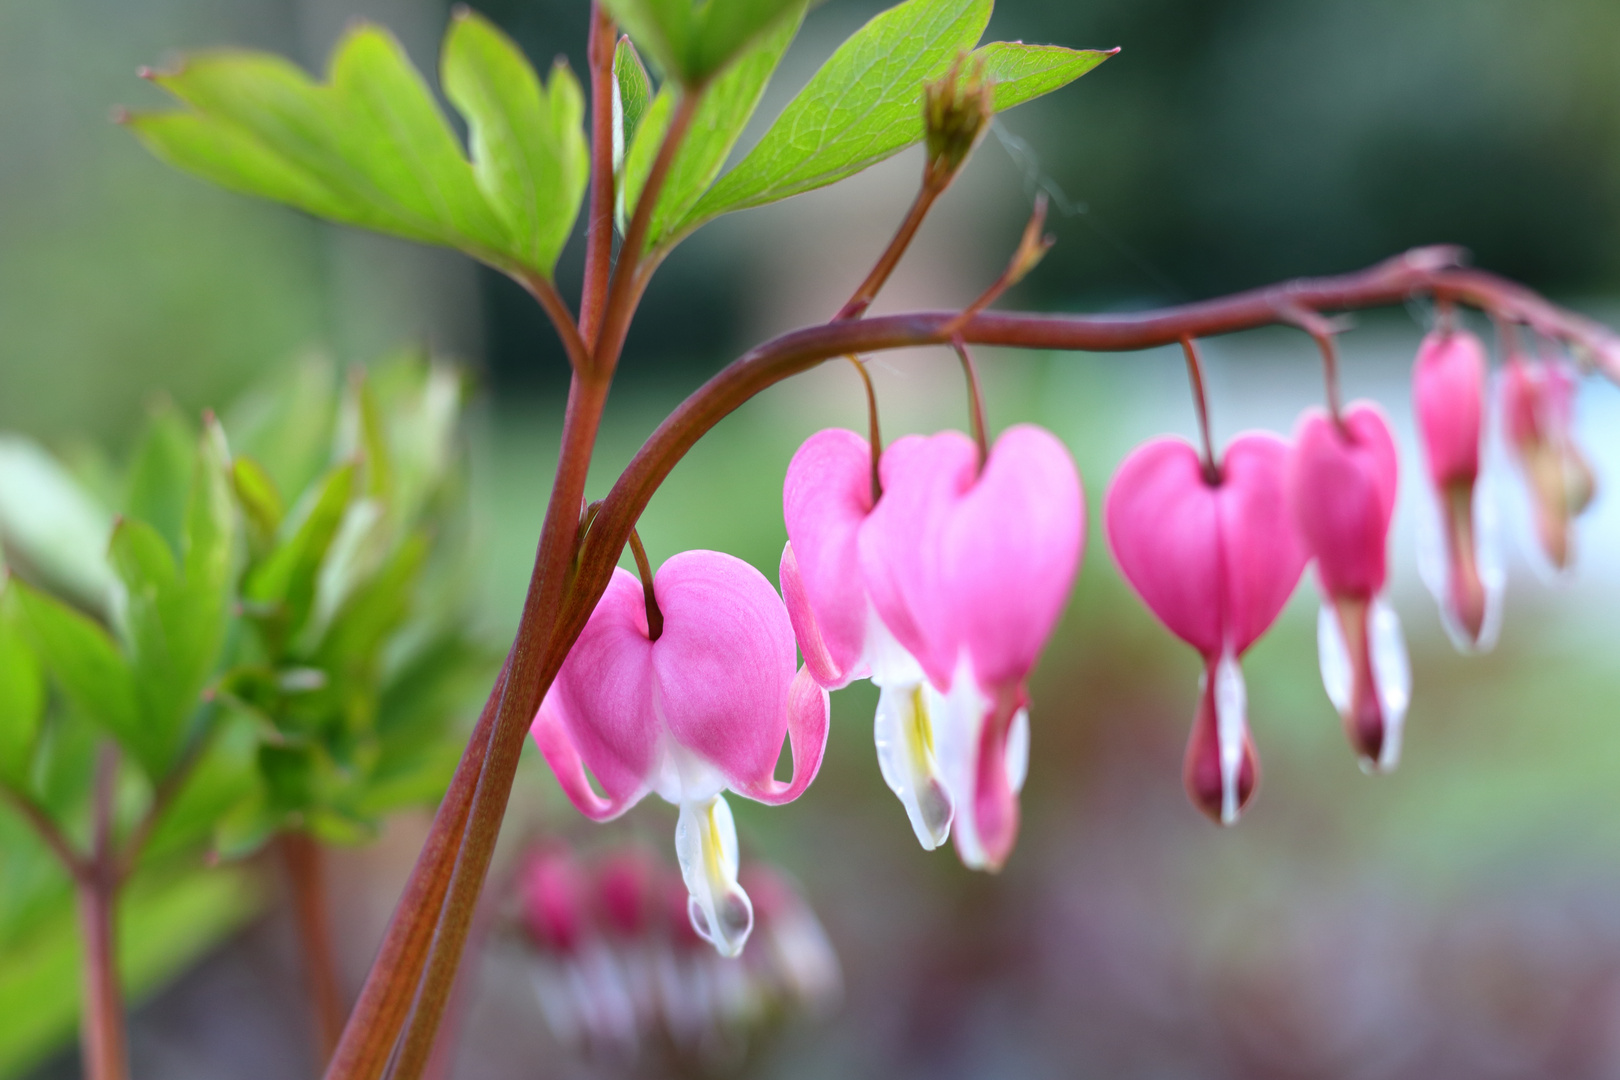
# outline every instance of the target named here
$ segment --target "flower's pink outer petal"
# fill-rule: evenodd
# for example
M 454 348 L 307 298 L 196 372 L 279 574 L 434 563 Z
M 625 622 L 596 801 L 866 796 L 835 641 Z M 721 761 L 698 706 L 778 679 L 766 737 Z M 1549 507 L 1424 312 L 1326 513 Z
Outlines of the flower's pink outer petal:
M 795 676 L 796 647 L 788 612 L 768 580 L 748 563 L 724 553 L 698 550 L 680 553 L 667 560 L 655 575 L 654 590 L 664 618 L 664 633 L 651 646 L 660 714 L 673 740 L 719 768 L 734 789 L 757 787 L 770 781 L 787 730 L 790 688 Z
M 1217 499 L 1221 521 L 1220 539 L 1223 549 L 1230 648 L 1239 656 L 1271 626 L 1295 588 L 1309 558 L 1298 537 L 1286 495 L 1285 478 L 1290 447 L 1283 439 L 1269 433 L 1257 432 L 1238 436 L 1228 446 L 1222 460 L 1222 479 Z
M 745 796 L 770 805 L 780 805 L 795 800 L 816 776 L 824 755 L 828 735 L 830 710 L 828 693 L 806 667 L 800 669 L 790 686 L 787 725 L 793 768 L 791 779 L 785 783 L 769 776 L 737 785 L 736 790 Z
M 1458 482 L 1471 483 L 1478 475 L 1487 365 L 1484 348 L 1479 339 L 1468 331 L 1434 332 L 1426 336 L 1421 344 L 1413 372 L 1414 409 L 1430 475 L 1436 487 Z
M 1179 438 L 1161 437 L 1146 442 L 1130 454 L 1117 470 L 1105 497 L 1104 522 L 1109 544 L 1121 572 L 1147 605 L 1171 631 L 1207 656 L 1218 654 L 1222 645 L 1221 598 L 1215 490 L 1204 480 L 1197 450 Z
M 861 565 L 869 597 L 884 623 L 899 644 L 917 660 L 936 687 L 949 687 L 956 656 L 938 632 L 946 623 L 943 589 L 938 588 L 935 541 L 954 502 L 973 485 L 978 471 L 977 448 L 968 437 L 954 430 L 930 436 L 905 436 L 884 450 L 880 468 L 884 494 L 859 533 Z
M 966 648 L 978 685 L 988 688 L 1017 686 L 1026 678 L 1064 608 L 1080 562 L 1085 532 L 1085 513 L 1079 476 L 1065 445 L 1051 433 L 1032 425 L 1019 425 L 1006 430 L 996 442 L 976 482 L 947 512 L 939 538 L 939 580 L 945 620 L 939 631 L 939 641 L 952 654 Z
M 1124 575 L 1148 606 L 1174 632 L 1209 658 L 1228 648 L 1241 655 L 1273 622 L 1296 585 L 1307 558 L 1296 535 L 1285 495 L 1286 442 L 1271 434 L 1253 432 L 1232 440 L 1223 459 L 1219 486 L 1205 482 L 1197 452 L 1183 440 L 1167 437 L 1151 440 L 1129 455 L 1115 476 L 1105 500 L 1105 526 L 1113 554 Z
M 837 689 L 862 673 L 855 670 L 862 657 L 867 621 L 867 603 L 856 536 L 872 507 L 870 446 L 863 438 L 845 429 L 826 429 L 807 438 L 788 466 L 783 491 L 784 517 L 790 547 L 783 555 L 781 585 L 794 629 L 814 677 L 824 686 Z
M 651 654 L 642 588 L 635 576 L 618 568 L 542 704 L 530 732 L 576 808 L 594 820 L 606 820 L 623 812 L 644 794 L 658 755 L 661 727 L 653 707 Z M 593 792 L 585 773 L 587 766 L 607 795 L 605 799 Z
M 840 689 L 856 676 L 854 668 L 841 668 L 824 640 L 802 577 L 791 541 L 784 545 L 779 571 L 779 580 L 782 594 L 806 668 L 817 683 L 829 689 Z
M 1393 438 L 1379 410 L 1370 403 L 1357 402 L 1343 412 L 1343 433 L 1322 409 L 1307 409 L 1298 423 L 1288 471 L 1289 496 L 1296 525 L 1307 552 L 1316 559 L 1318 577 L 1328 595 L 1366 600 L 1382 591 L 1387 575 L 1387 538 L 1393 512 L 1397 486 L 1398 464 Z

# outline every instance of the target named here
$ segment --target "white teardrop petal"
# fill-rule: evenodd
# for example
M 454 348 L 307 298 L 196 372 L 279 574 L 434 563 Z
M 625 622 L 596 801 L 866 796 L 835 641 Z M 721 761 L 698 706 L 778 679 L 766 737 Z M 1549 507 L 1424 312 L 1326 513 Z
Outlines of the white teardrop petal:
M 1343 635 L 1343 629 L 1335 608 L 1329 600 L 1324 599 L 1319 609 L 1318 624 L 1318 646 L 1319 664 L 1324 688 L 1336 711 L 1343 715 L 1349 711 L 1353 690 L 1353 674 L 1349 651 Z
M 1027 778 L 1030 747 L 1029 717 L 1027 708 L 1019 708 L 1011 720 L 1006 743 L 1006 764 L 1009 785 L 1014 793 L 1020 793 Z
M 1405 718 L 1410 703 L 1411 687 L 1411 669 L 1399 617 L 1382 595 L 1373 600 L 1370 615 L 1370 646 L 1372 670 L 1384 724 L 1384 732 L 1378 765 L 1379 771 L 1389 771 L 1398 764 Z
M 1221 820 L 1224 825 L 1237 821 L 1240 809 L 1240 780 L 1247 734 L 1246 717 L 1246 689 L 1241 668 L 1236 658 L 1229 653 L 1223 654 L 1217 666 L 1215 691 L 1216 729 L 1222 792 Z
M 752 903 L 737 882 L 738 848 L 734 819 L 725 798 L 718 795 L 704 802 L 682 802 L 676 828 L 676 850 L 683 878 L 689 894 L 688 908 L 694 930 L 724 956 L 733 957 L 740 953 L 753 927 Z
M 934 850 L 949 837 L 953 816 L 953 800 L 942 775 L 935 750 L 934 721 L 930 707 L 930 695 L 920 681 L 907 685 L 882 685 L 874 724 L 875 742 L 881 771 L 887 785 L 902 802 L 920 845 L 926 850 Z

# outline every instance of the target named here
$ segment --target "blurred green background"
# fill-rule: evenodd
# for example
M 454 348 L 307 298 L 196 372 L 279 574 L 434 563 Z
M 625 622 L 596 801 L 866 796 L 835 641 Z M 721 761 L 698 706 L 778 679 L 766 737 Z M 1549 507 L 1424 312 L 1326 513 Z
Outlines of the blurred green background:
M 1194 705 L 1197 665 L 1124 590 L 1095 528 L 1074 601 L 1034 683 L 1033 754 L 1021 848 L 999 878 L 968 875 L 948 853 L 920 853 L 874 765 L 867 691 L 841 691 L 824 773 L 804 799 L 780 811 L 735 802 L 745 848 L 796 872 L 845 962 L 847 1002 L 828 1024 L 791 1032 L 760 1067 L 769 1076 L 1598 1077 L 1620 1072 L 1620 735 L 1613 613 L 1620 595 L 1620 514 L 1605 495 L 1593 513 L 1573 587 L 1546 590 L 1517 558 L 1503 644 L 1485 660 L 1454 657 L 1412 567 L 1409 502 L 1398 523 L 1395 603 L 1407 624 L 1417 681 L 1406 760 L 1392 778 L 1360 776 L 1318 683 L 1310 586 L 1246 665 L 1264 787 L 1241 827 L 1217 833 L 1180 794 L 1179 753 Z M 1009 303 L 1065 310 L 1124 308 L 1201 297 L 1290 275 L 1348 270 L 1417 242 L 1462 242 L 1486 265 L 1594 313 L 1616 312 L 1620 273 L 1620 9 L 1609 0 L 1002 0 L 991 35 L 1124 51 L 1073 87 L 1007 115 L 929 222 L 879 309 L 964 303 L 996 274 L 1040 185 L 1055 194 L 1058 247 Z M 474 364 L 483 386 L 474 462 L 492 639 L 514 625 L 554 458 L 565 363 L 516 287 L 451 255 L 332 228 L 210 188 L 155 163 L 108 120 L 111 107 L 159 102 L 133 71 L 188 48 L 231 43 L 280 50 L 315 68 L 350 17 L 384 21 L 429 71 L 448 8 L 432 0 L 0 0 L 0 429 L 26 432 L 67 453 L 88 440 L 122 450 L 158 392 L 191 409 L 222 404 L 257 374 L 311 350 L 351 363 L 414 340 Z M 670 404 L 752 342 L 835 311 L 908 203 L 920 160 L 908 154 L 831 190 L 721 221 L 682 246 L 654 280 L 613 398 L 592 486 L 598 494 Z M 836 366 L 776 388 L 720 425 L 655 498 L 643 530 L 655 561 L 689 546 L 731 550 L 776 576 L 782 472 L 795 446 L 817 427 L 863 421 L 855 377 Z M 137 1075 L 289 1078 L 310 1074 L 287 927 L 269 917 L 142 1004 L 133 1031 Z M 991 423 L 1044 422 L 1075 450 L 1093 509 L 1128 446 L 1158 431 L 1192 429 L 1176 355 L 986 357 Z M 1223 340 L 1210 346 L 1216 429 L 1287 428 L 1319 391 L 1310 342 L 1281 332 Z M 547 1042 L 527 988 L 500 965 L 477 967 L 457 1076 L 610 1075 Z M 876 363 L 888 435 L 966 424 L 950 358 L 921 352 Z M 409 822 L 342 871 L 349 977 L 362 973 L 417 836 Z M 652 804 L 603 829 L 573 814 L 538 761 L 526 761 L 509 833 L 564 833 L 587 845 L 635 834 L 665 846 L 674 816 Z M 1345 342 L 1348 389 L 1381 398 L 1405 428 L 1404 382 L 1422 312 L 1373 317 Z M 561 51 L 582 69 L 584 9 L 576 0 L 492 0 L 482 6 L 540 62 Z M 814 10 L 755 123 L 765 122 L 835 44 L 880 5 L 834 0 Z M 1581 418 L 1604 479 L 1620 476 L 1619 395 L 1589 386 Z M 41 1067 L 40 1077 L 74 1075 L 70 1052 Z M 578 238 L 559 279 L 576 294 Z

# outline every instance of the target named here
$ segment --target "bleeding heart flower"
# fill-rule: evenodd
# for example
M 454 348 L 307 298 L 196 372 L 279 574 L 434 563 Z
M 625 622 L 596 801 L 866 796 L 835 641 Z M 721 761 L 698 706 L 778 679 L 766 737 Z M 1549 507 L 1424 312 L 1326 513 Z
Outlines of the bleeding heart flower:
M 1318 622 L 1319 655 L 1324 685 L 1366 767 L 1387 772 L 1398 762 L 1402 726 L 1410 695 L 1410 670 L 1399 620 L 1385 599 L 1387 540 L 1397 493 L 1398 459 L 1388 425 L 1375 404 L 1358 401 L 1345 410 L 1338 424 L 1322 409 L 1308 409 L 1299 422 L 1288 468 L 1288 492 L 1296 525 L 1307 554 L 1314 557 L 1323 601 Z
M 779 568 L 782 591 L 808 672 L 826 689 L 837 689 L 857 678 L 868 677 L 881 691 L 875 719 L 875 736 L 882 775 L 905 808 L 919 842 L 928 851 L 940 846 L 949 835 L 955 809 L 936 756 L 933 724 L 922 665 L 880 619 L 869 597 L 857 539 L 873 511 L 869 444 L 854 432 L 828 428 L 809 437 L 789 464 L 784 485 L 784 518 L 789 539 Z
M 1573 436 L 1573 401 L 1578 375 L 1568 363 L 1529 361 L 1513 356 L 1503 367 L 1499 395 L 1503 431 L 1525 480 L 1535 512 L 1536 529 L 1541 548 L 1554 570 L 1566 570 L 1572 562 L 1571 522 L 1589 506 L 1596 489 L 1591 469 Z
M 1038 426 L 1018 425 L 1001 434 L 980 470 L 976 446 L 958 431 L 900 439 L 883 454 L 881 473 L 884 495 L 858 534 L 862 571 L 873 607 L 896 641 L 918 661 L 928 680 L 913 691 L 914 712 L 933 716 L 931 748 L 956 809 L 954 832 L 958 853 L 968 867 L 998 869 L 1010 853 L 1018 829 L 1018 793 L 1024 781 L 1028 757 L 1027 678 L 1064 607 L 1082 556 L 1085 513 L 1079 477 L 1064 445 Z
M 1105 524 L 1111 548 L 1124 576 L 1154 613 L 1170 630 L 1199 651 L 1205 662 L 1200 701 L 1185 760 L 1184 780 L 1193 802 L 1220 824 L 1234 823 L 1258 784 L 1258 764 L 1246 721 L 1246 693 L 1239 660 L 1246 649 L 1272 624 L 1297 584 L 1307 557 L 1296 535 L 1286 496 L 1287 442 L 1269 433 L 1238 436 L 1210 477 L 1193 446 L 1177 438 L 1161 437 L 1138 447 L 1119 467 L 1105 500 Z
M 689 551 L 667 560 L 654 579 L 654 593 L 665 624 L 657 640 L 650 639 L 643 590 L 635 576 L 619 568 L 565 661 L 536 717 L 531 733 L 568 796 L 583 813 L 598 821 L 618 816 L 651 790 L 680 807 L 675 839 L 694 929 L 726 956 L 739 953 L 752 927 L 752 905 L 736 881 L 738 857 L 734 820 L 722 793 L 727 789 L 764 803 L 781 804 L 796 798 L 814 778 L 825 747 L 828 719 L 827 693 L 804 670 L 795 675 L 794 637 L 786 608 L 766 579 L 742 560 L 717 552 Z M 785 735 L 793 748 L 793 777 L 786 784 L 773 777 Z M 606 795 L 598 795 L 587 777 L 587 767 Z
M 1414 405 L 1436 509 L 1427 526 L 1432 537 L 1420 551 L 1420 571 L 1440 605 L 1443 623 L 1458 648 L 1467 651 L 1486 650 L 1493 644 L 1499 620 L 1503 575 L 1496 553 L 1490 512 L 1478 490 L 1487 360 L 1482 343 L 1471 332 L 1435 330 L 1423 339 L 1413 371 Z

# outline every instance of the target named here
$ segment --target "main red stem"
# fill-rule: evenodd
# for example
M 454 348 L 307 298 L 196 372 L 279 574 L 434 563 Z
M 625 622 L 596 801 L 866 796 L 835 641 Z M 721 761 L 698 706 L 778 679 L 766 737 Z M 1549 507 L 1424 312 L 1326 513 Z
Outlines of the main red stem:
M 116 898 L 119 887 L 119 860 L 113 846 L 113 816 L 117 782 L 118 750 L 109 743 L 99 749 L 95 767 L 91 857 L 74 879 L 83 950 L 81 1040 L 84 1073 L 88 1080 L 128 1080 L 126 1021 L 117 964 Z

